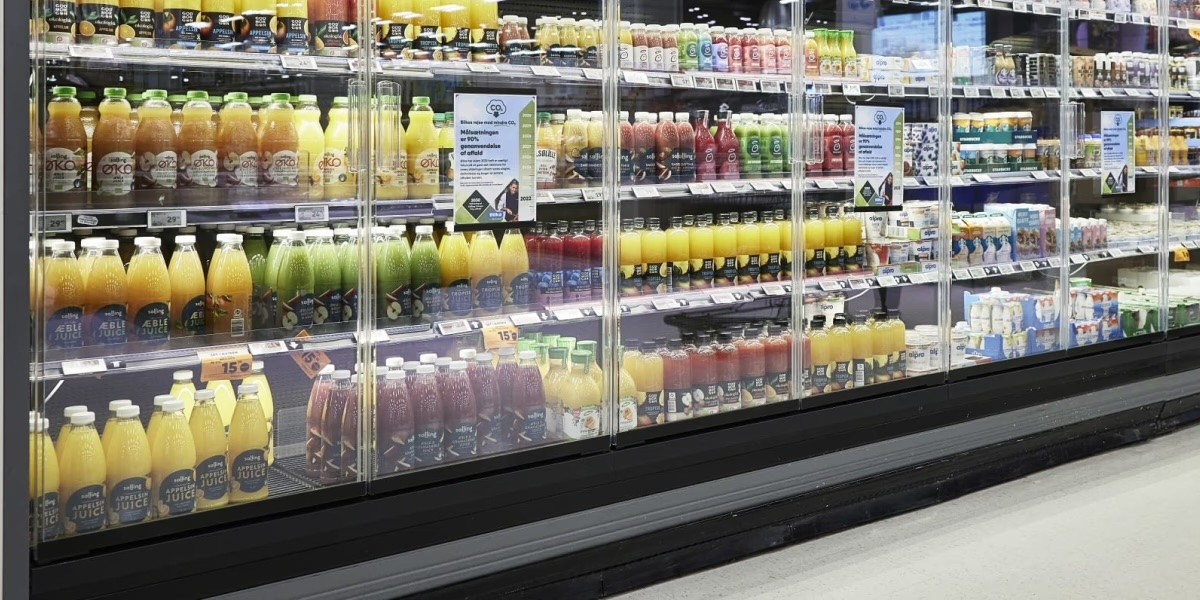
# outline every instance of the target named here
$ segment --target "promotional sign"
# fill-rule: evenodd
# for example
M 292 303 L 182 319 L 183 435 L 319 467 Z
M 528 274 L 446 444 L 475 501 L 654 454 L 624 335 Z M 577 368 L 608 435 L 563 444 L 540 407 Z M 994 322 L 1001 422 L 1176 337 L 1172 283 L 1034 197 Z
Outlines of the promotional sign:
M 456 93 L 454 103 L 455 125 L 455 164 L 454 195 L 456 224 L 484 224 L 536 220 L 535 158 L 536 136 L 536 95 L 477 94 Z
M 1135 189 L 1135 120 L 1133 111 L 1101 111 L 1101 122 L 1102 143 L 1101 148 L 1101 195 L 1134 193 Z
M 899 209 L 903 203 L 903 184 L 904 116 L 902 108 L 858 105 L 855 110 L 855 147 L 856 153 L 854 174 L 855 206 L 857 210 L 874 208 L 882 210 Z

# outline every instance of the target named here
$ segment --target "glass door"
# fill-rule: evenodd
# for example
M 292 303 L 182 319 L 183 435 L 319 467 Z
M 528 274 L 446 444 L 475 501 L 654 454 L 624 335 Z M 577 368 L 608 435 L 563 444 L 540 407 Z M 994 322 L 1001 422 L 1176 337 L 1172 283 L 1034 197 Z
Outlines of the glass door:
M 1165 104 L 1167 135 L 1158 143 L 1159 166 L 1166 165 L 1166 173 L 1162 175 L 1168 224 L 1164 271 L 1166 278 L 1167 293 L 1160 305 L 1164 312 L 1162 324 L 1166 329 L 1176 330 L 1200 323 L 1196 300 L 1198 290 L 1191 288 L 1190 273 L 1194 260 L 1200 259 L 1200 255 L 1192 255 L 1200 241 L 1200 218 L 1196 213 L 1200 172 L 1200 79 L 1195 78 L 1198 44 L 1191 32 L 1200 22 L 1195 11 L 1172 4 L 1167 27 L 1163 28 L 1166 65 L 1159 68 L 1165 71 L 1169 95 L 1159 106 L 1160 114 Z M 1153 288 L 1151 278 L 1139 277 L 1137 281 L 1121 284 L 1140 291 Z M 1149 161 L 1151 148 L 1147 146 L 1147 157 Z
M 358 60 L 359 16 L 348 1 L 243 2 L 163 2 L 39 2 L 30 47 L 35 74 L 30 92 L 30 300 L 33 335 L 30 414 L 33 539 L 43 557 L 179 530 L 175 517 L 202 526 L 256 513 L 249 505 L 358 480 L 361 391 L 351 373 L 358 361 L 353 287 L 360 274 L 362 197 L 356 180 L 363 167 L 353 120 L 363 80 Z M 309 401 L 315 383 L 329 372 L 339 398 L 318 413 Z

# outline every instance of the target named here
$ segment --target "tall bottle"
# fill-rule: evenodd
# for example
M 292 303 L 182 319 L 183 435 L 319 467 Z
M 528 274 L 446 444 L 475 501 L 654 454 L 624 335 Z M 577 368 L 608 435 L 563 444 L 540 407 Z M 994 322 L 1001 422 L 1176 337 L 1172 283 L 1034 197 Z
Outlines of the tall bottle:
M 714 281 L 714 287 L 728 287 L 736 284 L 738 280 L 738 263 L 737 230 L 731 223 L 730 217 L 722 213 L 719 217 L 719 226 L 714 230 L 713 239 L 713 249 L 715 270 Z
M 650 183 L 655 180 L 656 136 L 656 130 L 651 113 L 636 112 L 634 116 L 634 124 L 632 128 L 633 148 L 631 164 L 634 183 Z
M 91 168 L 93 193 L 99 196 L 126 197 L 132 192 L 134 177 L 134 138 L 135 130 L 130 120 L 131 107 L 126 99 L 126 90 L 122 88 L 105 88 L 104 93 L 105 98 L 98 107 L 100 117 L 92 138 L 92 163 Z
M 134 140 L 136 158 L 135 165 L 135 188 L 160 190 L 176 188 L 177 183 L 178 157 L 177 153 L 178 139 L 170 119 L 172 110 L 165 90 L 147 90 L 143 95 L 144 101 L 138 108 L 138 124 Z
M 635 296 L 641 294 L 644 283 L 644 265 L 642 258 L 641 233 L 634 230 L 633 219 L 623 219 L 621 223 L 622 230 L 619 237 L 620 271 L 620 292 L 622 296 Z
M 668 342 L 667 350 L 661 356 L 663 367 L 663 381 L 666 422 L 674 422 L 692 417 L 694 409 L 692 393 L 693 389 L 692 377 L 689 358 L 680 339 L 673 339 Z
M 151 518 L 151 479 L 152 461 L 151 450 L 139 417 L 139 406 L 125 405 L 117 408 L 105 425 L 105 436 L 110 442 L 104 446 L 104 455 L 107 462 L 108 522 L 110 526 L 120 526 L 144 522 Z
M 443 406 L 443 428 L 444 458 L 448 461 L 474 457 L 478 452 L 478 443 L 476 429 L 478 416 L 476 402 L 467 371 L 468 365 L 466 361 L 450 361 L 449 370 L 441 380 L 439 390 Z
M 723 111 L 719 114 L 715 139 L 717 147 L 717 178 L 724 180 L 735 180 L 741 178 L 740 146 L 737 138 L 728 123 L 729 115 L 728 111 Z
M 348 407 L 357 397 L 356 381 L 347 370 L 337 370 L 332 373 L 329 398 L 325 404 L 320 419 L 320 427 L 323 459 L 320 471 L 320 480 L 324 483 L 333 483 L 344 480 L 346 475 L 342 437 L 344 416 Z
M 819 314 L 812 317 L 808 337 L 812 368 L 811 385 L 814 394 L 821 394 L 833 391 L 832 385 L 833 375 L 830 339 L 824 328 L 825 322 L 825 316 Z
M 674 167 L 679 159 L 676 154 L 679 143 L 678 132 L 673 121 L 674 113 L 667 111 L 659 112 L 659 120 L 655 134 L 655 171 L 657 182 L 662 183 L 674 182 L 676 174 Z
M 415 436 L 414 458 L 417 466 L 428 466 L 439 463 L 443 460 L 443 444 L 444 434 L 443 409 L 435 367 L 429 363 L 418 366 L 412 382 L 410 401 L 413 405 Z
M 405 371 L 398 369 L 388 371 L 378 393 L 377 406 L 378 441 L 376 447 L 376 466 L 378 474 L 391 474 L 411 469 L 414 465 L 414 426 L 413 405 L 408 396 Z
M 791 337 L 784 333 L 787 324 L 785 320 L 782 326 L 773 324 L 767 327 L 767 336 L 764 340 L 766 383 L 765 390 L 767 402 L 785 401 L 791 399 L 791 356 L 792 350 Z
M 522 351 L 519 355 L 520 360 L 517 367 L 513 388 L 514 407 L 512 429 L 513 435 L 512 444 L 517 447 L 537 445 L 546 440 L 546 400 L 542 375 L 536 361 L 536 353 L 532 351 Z
M 591 111 L 586 126 L 587 141 L 586 146 L 588 171 L 587 175 L 588 185 L 597 186 L 602 184 L 604 165 L 604 142 L 605 132 L 603 111 Z
M 641 244 L 642 258 L 645 265 L 643 285 L 643 294 L 657 294 L 666 292 L 667 278 L 668 274 L 666 240 L 666 234 L 660 229 L 660 222 L 658 218 L 649 218 L 647 228 L 641 233 Z
M 759 227 L 760 235 L 760 282 L 769 282 L 782 281 L 781 250 L 781 225 L 776 222 L 774 212 L 767 210 L 762 213 L 762 223 Z
M 270 97 L 270 103 L 264 108 L 265 121 L 260 124 L 258 144 L 259 170 L 259 184 L 265 186 L 275 186 L 295 188 L 299 185 L 300 166 L 299 149 L 299 138 L 295 122 L 294 111 L 289 102 L 291 96 L 286 93 L 272 93 Z M 301 0 L 281 0 L 295 4 Z
M 433 109 L 429 106 L 430 98 L 425 96 L 413 97 L 413 105 L 408 113 L 409 125 L 404 135 L 407 154 L 407 163 L 409 182 L 408 193 L 417 198 L 429 198 L 439 192 L 439 137 L 433 123 Z
M 852 375 L 851 380 L 853 387 L 862 387 L 875 383 L 873 353 L 873 333 L 867 322 L 866 314 L 860 314 L 855 317 L 850 328 L 851 336 Z
M 672 168 L 675 182 L 690 182 L 695 179 L 696 165 L 696 155 L 695 134 L 686 112 L 678 112 L 674 116 L 677 141 L 672 158 Z
M 225 233 L 217 236 L 220 245 L 209 269 L 205 313 L 208 333 L 241 337 L 253 326 L 250 321 L 253 284 L 249 263 L 241 246 L 242 235 Z
M 563 239 L 563 302 L 574 302 L 591 298 L 592 288 L 590 263 L 591 251 L 591 240 L 583 233 L 583 222 L 577 221 L 571 223 L 569 234 Z
M 196 480 L 195 476 L 196 450 L 193 437 L 183 412 L 183 403 L 175 398 L 162 403 L 162 414 L 156 433 L 151 441 L 151 455 L 153 460 L 152 481 L 154 515 L 158 518 L 192 513 L 196 506 Z
M 269 435 L 265 416 L 257 394 L 257 386 L 253 384 L 243 384 L 238 387 L 237 401 L 229 426 L 227 462 L 229 467 L 230 492 L 229 502 L 234 504 L 266 498 L 269 494 L 267 453 L 269 445 Z
M 308 0 L 276 0 L 277 23 L 275 33 L 275 45 L 280 54 L 307 54 L 310 50 L 310 34 Z
M 325 200 L 353 198 L 356 194 L 357 174 L 349 169 L 347 152 L 349 139 L 348 97 L 338 96 L 333 99 L 328 115 L 328 122 L 324 136 L 323 155 L 320 165 L 322 180 L 322 193 Z
M 88 272 L 84 294 L 84 311 L 87 321 L 86 344 L 123 344 L 127 339 L 127 279 L 124 267 L 117 253 L 118 242 L 114 240 L 101 240 L 100 245 L 100 255 L 95 260 Z
M 216 137 L 218 157 L 218 186 L 224 188 L 257 187 L 259 180 L 259 161 L 257 133 L 251 120 L 253 113 L 245 92 L 234 92 L 226 95 L 226 101 L 222 107 Z
M 570 109 L 567 113 L 567 118 L 562 130 L 559 155 L 560 171 L 559 177 L 564 187 L 584 187 L 587 183 L 586 173 L 589 169 L 584 152 L 588 144 L 588 126 L 582 110 Z
M 716 271 L 714 248 L 714 232 L 707 215 L 699 215 L 694 227 L 684 229 L 688 232 L 691 282 L 690 287 L 694 289 L 708 289 L 714 286 Z
M 215 403 L 215 393 L 210 390 L 198 390 L 195 396 L 195 404 L 188 422 L 196 448 L 196 510 L 205 510 L 226 505 L 229 500 L 229 472 L 226 458 L 228 447 L 225 428 L 218 408 Z
M 854 350 L 852 336 L 844 315 L 839 314 L 834 317 L 832 328 L 828 332 L 829 347 L 830 385 L 831 392 L 852 388 L 854 383 L 853 362 Z
M 757 213 L 753 211 L 748 211 L 742 214 L 742 220 L 737 229 L 738 284 L 747 284 L 758 283 L 761 275 L 761 231 L 757 222 Z
M 169 337 L 171 327 L 170 314 L 171 290 L 169 274 L 160 249 L 161 242 L 158 238 L 140 237 L 135 240 L 137 250 L 130 263 L 127 276 L 128 302 L 128 331 L 132 340 L 143 341 L 162 341 Z
M 187 100 L 181 111 L 183 119 L 179 133 L 178 187 L 204 190 L 216 187 L 218 176 L 218 158 L 213 111 L 206 91 L 190 91 L 187 95 Z
M 441 264 L 437 246 L 433 239 L 433 226 L 423 225 L 416 228 L 416 238 L 412 247 L 410 263 L 412 282 L 413 316 L 436 315 L 443 311 L 445 304 L 444 291 L 442 285 Z
M 507 230 L 504 234 L 500 244 L 500 251 L 501 273 L 503 285 L 504 305 L 518 309 L 528 306 L 532 301 L 533 281 L 530 274 L 530 262 L 524 240 L 521 235 L 520 231 L 514 228 Z
M 906 325 L 902 322 L 899 309 L 887 309 L 887 325 L 889 333 L 889 364 L 893 366 L 892 375 L 893 380 L 907 377 L 907 357 L 905 336 L 906 332 Z
M 277 308 L 281 327 L 288 331 L 312 327 L 314 317 L 315 275 L 311 258 L 305 243 L 307 235 L 305 231 L 291 231 L 280 250 L 280 259 L 277 276 L 278 303 Z M 247 280 L 249 275 L 248 266 L 246 272 Z
M 685 291 L 691 288 L 690 238 L 688 232 L 684 227 L 684 217 L 671 217 L 671 228 L 665 233 L 667 271 L 666 275 L 667 281 L 666 288 L 668 292 Z
M 405 238 L 381 228 L 375 234 L 376 254 L 376 278 L 379 316 L 390 321 L 397 321 L 412 314 L 412 303 L 409 243 Z
M 638 426 L 647 426 L 666 422 L 666 409 L 664 395 L 663 360 L 657 344 L 652 341 L 642 342 L 640 354 L 635 363 L 635 368 L 632 372 L 642 402 L 638 408 Z
M 267 453 L 268 465 L 274 464 L 274 453 L 275 439 L 274 418 L 275 414 L 273 396 L 270 385 L 265 375 L 263 361 L 255 360 L 252 364 L 252 370 L 250 375 L 242 380 L 242 384 L 252 384 L 257 386 L 259 400 L 267 423 L 268 437 L 268 449 Z
M 494 314 L 502 309 L 504 295 L 502 277 L 501 252 L 494 236 L 489 229 L 475 232 L 470 243 L 470 255 L 469 259 L 473 300 L 474 307 L 484 314 Z
M 548 224 L 546 236 L 539 241 L 537 274 L 538 278 L 534 292 L 535 302 L 545 305 L 562 303 L 563 281 L 563 237 L 566 232 L 566 221 L 556 224 Z
M 68 536 L 88 533 L 102 529 L 106 521 L 106 483 L 107 465 L 100 438 L 94 426 L 95 414 L 84 410 L 71 415 L 66 442 L 59 440 L 63 447 L 59 453 L 58 473 L 59 477 L 58 498 L 61 505 L 63 532 Z
M 325 406 L 328 402 L 332 387 L 332 374 L 335 367 L 330 363 L 322 369 L 314 380 L 306 406 L 305 447 L 305 474 L 311 478 L 319 478 L 324 461 L 324 451 L 321 427 Z
M 171 327 L 176 336 L 203 335 L 206 329 L 206 294 L 204 272 L 195 245 L 195 235 L 178 235 L 175 239 L 175 249 L 172 253 L 168 271 L 172 293 L 171 302 Z
M 338 249 L 342 286 L 342 321 L 347 322 L 355 322 L 358 317 L 358 276 L 360 265 L 358 258 L 358 230 L 349 230 L 345 238 L 339 244 Z
M 327 228 L 307 231 L 308 249 L 313 271 L 314 293 L 313 323 L 317 325 L 328 323 L 337 323 L 342 321 L 342 295 L 341 266 L 337 248 L 333 245 L 333 232 Z
M 36 413 L 29 417 L 29 494 L 31 527 L 31 541 L 46 541 L 55 539 L 62 534 L 62 515 L 59 493 L 60 482 L 59 459 L 49 433 L 49 419 L 37 417 Z
M 825 275 L 827 265 L 826 248 L 825 223 L 820 217 L 820 206 L 816 205 L 806 206 L 806 213 L 803 225 L 805 256 L 804 270 L 807 277 L 819 277 Z
M 694 177 L 696 181 L 712 181 L 717 179 L 718 164 L 717 159 L 718 149 L 717 144 L 709 130 L 708 117 L 708 111 L 703 110 L 693 112 L 693 119 L 695 124 L 694 133 Z
M 553 189 L 557 187 L 558 177 L 558 153 L 561 143 L 550 124 L 551 115 L 547 112 L 538 113 L 537 145 L 535 165 L 535 181 L 538 189 Z
M 469 263 L 469 248 L 468 243 L 462 233 L 452 229 L 443 238 L 439 251 L 441 286 L 445 309 L 455 316 L 465 316 L 471 313 L 473 305 Z
M 294 112 L 298 143 L 298 183 L 309 200 L 320 200 L 324 198 L 324 185 L 323 163 L 325 156 L 325 133 L 320 124 L 321 112 L 317 104 L 317 96 L 303 93 L 299 98 L 299 104 Z M 329 0 L 328 4 L 340 4 L 343 0 Z

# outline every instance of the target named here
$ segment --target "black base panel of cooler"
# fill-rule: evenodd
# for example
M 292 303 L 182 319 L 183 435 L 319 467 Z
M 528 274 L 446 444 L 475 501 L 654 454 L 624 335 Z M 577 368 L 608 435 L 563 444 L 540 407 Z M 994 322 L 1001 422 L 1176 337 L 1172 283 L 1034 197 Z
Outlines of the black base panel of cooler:
M 649 441 L 669 438 L 699 431 L 718 428 L 734 424 L 743 424 L 795 411 L 799 408 L 795 400 L 788 400 L 701 417 L 694 418 L 648 427 L 641 427 L 628 431 L 616 433 L 614 447 L 623 448 L 641 444 Z
M 35 598 L 127 598 L 130 591 L 161 597 L 209 596 L 344 566 L 781 464 L 1166 374 L 1169 343 L 1160 343 L 1029 367 L 1017 373 L 1004 372 L 813 409 L 796 411 L 663 438 L 648 439 L 633 446 L 586 454 L 572 449 L 569 456 L 536 460 L 538 451 L 562 452 L 579 442 L 512 455 L 513 466 L 498 472 L 483 466 L 502 457 L 462 464 L 458 479 L 449 480 L 429 470 L 439 480 L 416 488 L 403 483 L 403 477 L 371 483 L 365 497 L 317 507 L 289 508 L 251 520 L 222 518 L 229 508 L 194 517 L 224 522 L 198 531 L 183 531 L 187 519 L 177 519 L 180 535 L 155 538 L 149 543 L 97 548 L 91 555 L 33 567 L 32 587 Z M 130 528 L 128 535 L 156 523 Z M 306 494 L 279 499 L 302 501 Z M 172 520 L 158 526 L 176 526 Z
M 869 397 L 886 395 L 943 384 L 946 380 L 943 372 L 938 372 L 929 374 L 907 377 L 887 382 L 845 390 L 806 397 L 801 402 L 802 409 L 809 410 L 857 401 Z
M 1154 404 L 941 459 L 936 461 L 764 505 L 647 534 L 405 598 L 428 600 L 458 600 L 464 598 L 585 599 L 609 597 L 739 560 L 761 553 L 823 536 L 946 501 L 1052 467 L 1148 439 L 1158 432 L 1157 418 L 1162 405 Z
M 1059 361 L 1067 357 L 1066 351 L 1059 350 L 1011 359 L 991 362 L 951 370 L 947 378 L 951 382 L 962 381 L 973 378 L 1004 372 L 1011 371 L 1035 365 Z

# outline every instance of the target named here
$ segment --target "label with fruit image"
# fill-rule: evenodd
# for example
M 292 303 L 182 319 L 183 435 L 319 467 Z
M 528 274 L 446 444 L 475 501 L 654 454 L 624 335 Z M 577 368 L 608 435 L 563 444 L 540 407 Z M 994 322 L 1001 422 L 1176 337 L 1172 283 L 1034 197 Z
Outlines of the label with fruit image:
M 413 316 L 418 317 L 425 315 L 435 315 L 442 312 L 445 301 L 443 297 L 443 290 L 440 285 L 433 283 L 424 283 L 415 287 L 413 293 Z
M 30 499 L 29 512 L 31 519 L 31 526 L 35 520 L 42 541 L 56 539 L 62 532 L 62 527 L 59 500 L 59 494 L 55 491 L 48 491 L 38 499 Z
M 154 505 L 156 517 L 169 516 L 192 513 L 195 509 L 196 489 L 195 471 L 191 468 L 179 470 L 170 474 L 161 481 L 156 491 L 157 497 Z
M 411 430 L 406 432 L 393 432 L 387 440 L 381 440 L 381 451 L 378 463 L 379 473 L 392 473 L 410 469 L 414 466 L 414 437 Z
M 783 281 L 791 280 L 792 276 L 792 263 L 793 255 L 791 251 L 784 251 L 780 253 L 780 280 Z
M 120 24 L 117 28 L 117 34 L 121 43 L 127 43 L 135 47 L 154 47 L 154 37 L 156 25 L 152 8 L 137 8 L 121 7 L 120 12 Z
M 58 310 L 46 318 L 46 344 L 49 349 L 81 348 L 84 344 L 83 311 L 81 307 L 66 307 Z
M 692 390 L 693 411 L 696 416 L 701 416 L 715 414 L 719 412 L 721 399 L 720 388 L 717 383 L 700 384 Z
M 718 287 L 728 287 L 736 284 L 738 280 L 738 263 L 736 255 L 727 257 L 719 257 L 715 260 L 718 266 L 714 276 L 714 285 Z
M 622 265 L 620 268 L 620 279 L 619 286 L 622 295 L 629 296 L 633 296 L 640 295 L 644 282 L 643 266 L 640 263 L 635 265 Z
M 344 148 L 326 148 L 321 165 L 323 179 L 324 185 L 347 183 L 346 152 Z
M 164 302 L 154 302 L 145 305 L 138 310 L 133 319 L 134 327 L 134 339 L 141 341 L 159 341 L 168 339 L 170 330 L 170 322 L 169 305 Z
M 247 12 L 242 15 L 243 19 L 235 33 L 236 40 L 242 43 L 243 49 L 247 51 L 262 53 L 273 52 L 275 47 L 275 32 L 276 18 L 273 13 L 253 13 Z
M 831 391 L 831 379 L 830 370 L 833 364 L 825 365 L 814 365 L 812 371 L 812 387 L 815 393 L 826 393 Z
M 617 431 L 621 432 L 635 429 L 638 425 L 638 402 L 637 391 L 632 395 L 625 395 L 618 399 L 618 408 Z
M 149 519 L 151 507 L 151 494 L 149 474 L 142 476 L 129 478 L 121 481 L 111 487 L 108 494 L 108 520 L 110 525 L 125 525 L 143 522 Z
M 535 180 L 540 188 L 551 188 L 555 187 L 557 172 L 558 154 L 557 150 L 550 148 L 544 148 L 538 147 L 535 153 Z
M 259 166 L 258 155 L 255 150 L 241 153 L 228 153 L 219 164 L 218 180 L 220 187 L 257 187 L 259 178 Z
M 286 330 L 292 330 L 298 328 L 306 328 L 312 326 L 314 310 L 314 294 L 304 291 L 299 291 L 280 305 L 280 324 Z
M 738 273 L 737 280 L 739 284 L 753 284 L 759 281 L 761 273 L 760 254 L 751 254 L 749 255 L 740 255 L 737 257 L 738 265 Z
M 532 283 L 533 279 L 529 273 L 520 273 L 512 278 L 506 287 L 505 294 L 506 303 L 513 306 L 526 306 L 530 304 L 532 300 Z
M 538 273 L 538 279 L 537 286 L 535 290 L 535 302 L 541 303 L 561 301 L 563 285 L 563 271 L 547 271 Z
M 257 330 L 272 328 L 278 326 L 277 312 L 278 308 L 278 300 L 276 291 L 264 288 L 255 291 L 251 308 L 251 323 L 252 329 Z
M 497 275 L 490 275 L 482 278 L 476 283 L 474 293 L 475 305 L 479 308 L 486 311 L 496 311 L 501 308 L 503 301 L 503 293 L 501 277 Z M 562 286 L 561 273 L 559 273 L 558 286 L 558 293 L 561 295 Z
M 199 14 L 199 10 L 184 8 L 169 8 L 156 13 L 157 21 L 156 38 L 171 41 L 170 47 L 190 49 L 195 47 L 200 40 Z
M 353 321 L 357 319 L 358 309 L 358 293 L 356 288 L 351 288 L 344 290 L 341 296 L 342 305 L 341 314 L 342 321 L 347 322 Z
M 499 33 L 497 29 L 493 28 L 480 28 L 472 30 L 472 62 L 497 62 L 499 50 Z
M 315 51 L 320 55 L 327 56 L 348 56 L 358 44 L 356 25 L 352 22 L 332 20 L 313 21 L 313 43 Z
M 65 0 L 46 0 L 42 3 L 44 8 L 43 17 L 43 31 L 47 42 L 52 43 L 69 44 L 75 41 L 76 6 L 73 1 Z
M 127 340 L 127 307 L 123 304 L 112 304 L 100 308 L 91 315 L 89 322 L 89 344 L 124 344 Z
M 760 256 L 760 265 L 759 282 L 770 282 L 781 281 L 782 268 L 781 255 L 778 251 L 764 254 Z
M 205 333 L 206 313 L 206 297 L 200 294 L 185 302 L 180 313 L 180 322 L 176 324 L 179 330 L 185 335 L 201 335 Z
M 591 268 L 584 268 L 564 270 L 564 302 L 573 302 L 591 298 Z
M 593 405 L 571 408 L 564 407 L 562 418 L 561 430 L 564 436 L 569 439 L 584 439 L 596 437 L 600 432 L 600 407 Z
M 340 291 L 335 289 L 325 289 L 315 296 L 314 314 L 313 319 L 314 324 L 333 323 L 342 322 L 343 306 L 342 297 Z
M 228 469 L 225 455 L 219 453 L 197 463 L 196 474 L 197 497 L 204 500 L 213 501 L 219 500 L 228 493 Z
M 84 189 L 84 177 L 86 170 L 85 152 L 81 149 L 55 148 L 48 148 L 44 154 L 43 169 L 46 191 L 51 192 L 59 192 L 80 191 Z
M 665 423 L 665 411 L 663 395 L 662 391 L 647 391 L 643 400 L 638 406 L 638 426 L 644 426 Z
M 818 277 L 824 275 L 826 270 L 826 256 L 824 248 L 816 248 L 814 249 L 805 249 L 805 275 L 811 277 Z
M 260 175 L 261 185 L 267 186 L 274 185 L 294 187 L 299 184 L 299 161 L 297 152 L 289 150 L 281 150 L 273 153 L 269 152 L 264 152 L 260 159 L 261 170 Z
M 778 401 L 790 399 L 791 394 L 790 387 L 790 377 L 787 371 L 776 373 L 768 373 L 766 377 L 766 387 L 770 390 L 767 395 L 769 401 Z
M 64 512 L 65 520 L 65 534 L 72 535 L 93 532 L 104 527 L 106 514 L 105 486 L 100 484 L 81 487 L 73 492 L 67 499 Z
M 385 293 L 381 300 L 383 305 L 380 308 L 380 316 L 393 321 L 412 314 L 412 291 L 408 285 L 404 284 Z
M 765 390 L 766 380 L 765 376 L 752 376 L 743 378 L 741 383 L 742 391 L 741 389 L 742 406 L 747 407 L 760 406 L 764 404 L 766 399 Z
M 96 160 L 93 170 L 95 179 L 94 191 L 100 195 L 113 195 L 117 196 L 127 194 L 133 189 L 134 175 L 134 163 L 132 154 L 124 152 L 110 152 Z
M 452 314 L 458 316 L 465 316 L 470 314 L 472 307 L 472 291 L 469 279 L 459 279 L 452 282 L 444 289 L 445 303 L 446 309 Z
M 235 38 L 233 13 L 209 11 L 201 14 L 200 33 L 200 39 L 207 46 L 226 46 L 232 43 Z
M 664 293 L 666 290 L 666 263 L 647 263 L 645 266 L 645 271 L 643 283 L 643 294 L 653 294 Z
M 531 407 L 525 407 L 523 415 L 517 414 L 521 417 L 513 426 L 518 433 L 517 445 L 522 446 L 536 445 L 546 441 L 547 415 L 545 405 Z
M 331 439 L 323 439 L 323 449 L 322 454 L 324 458 L 323 469 L 323 478 L 327 479 L 331 476 L 335 478 L 340 478 L 343 469 L 343 465 L 341 449 L 340 437 Z
M 803 368 L 801 371 L 801 379 L 800 383 L 801 393 L 805 396 L 816 394 L 820 392 L 815 391 L 812 381 L 812 372 L 810 368 Z
M 892 372 L 892 379 L 894 380 L 907 377 L 907 351 L 898 351 L 900 352 L 895 352 L 890 355 L 891 364 L 895 366 Z
M 690 268 L 691 282 L 690 284 L 692 289 L 707 289 L 713 287 L 716 274 L 714 262 L 714 258 L 704 258 L 702 259 L 692 259 Z
M 831 386 L 833 391 L 848 389 L 853 387 L 853 366 L 852 361 L 835 361 L 832 365 Z
M 119 22 L 119 7 L 115 4 L 102 4 L 85 2 L 78 5 L 77 43 L 97 45 L 116 45 L 118 41 L 117 36 L 117 29 Z
M 139 189 L 173 189 L 177 186 L 178 166 L 177 154 L 173 151 L 165 151 L 156 153 L 148 152 L 142 153 L 136 157 L 135 170 L 135 187 Z
M 874 367 L 871 371 L 874 377 L 869 383 L 882 383 L 892 380 L 892 375 L 894 371 L 894 367 L 891 363 L 889 354 L 883 353 L 873 355 L 873 361 Z
M 669 389 L 664 391 L 666 419 L 669 422 L 675 421 L 691 417 L 693 411 L 691 389 Z
M 279 53 L 286 54 L 307 54 L 310 46 L 309 33 L 309 25 L 307 17 L 289 16 L 276 18 L 275 45 Z
M 864 247 L 861 245 L 845 245 L 842 250 L 844 257 L 844 270 L 847 272 L 862 272 L 864 269 Z
M 413 25 L 408 23 L 386 22 L 381 21 L 380 24 L 381 29 L 377 35 L 387 49 L 399 56 L 405 52 L 409 47 L 411 43 L 411 39 L 408 32 Z
M 179 181 L 180 187 L 204 188 L 211 188 L 216 186 L 218 175 L 218 159 L 216 151 L 204 149 L 191 152 L 183 151 L 180 158 Z
M 740 380 L 734 379 L 719 382 L 721 402 L 721 412 L 742 409 L 741 383 Z
M 257 448 L 245 451 L 236 456 L 230 469 L 230 474 L 233 491 L 248 494 L 260 491 L 267 485 L 268 469 L 265 451 Z
M 681 291 L 691 289 L 691 262 L 686 260 L 682 261 L 674 261 L 669 264 L 668 279 L 667 287 L 669 291 Z
M 460 458 L 475 456 L 477 448 L 476 425 L 474 421 L 457 424 L 453 426 L 448 425 L 444 433 L 445 447 L 445 460 L 452 460 Z
M 441 41 L 440 30 L 438 26 L 430 26 L 422 25 L 418 33 L 413 47 L 414 53 L 413 58 L 423 60 L 440 60 Z

